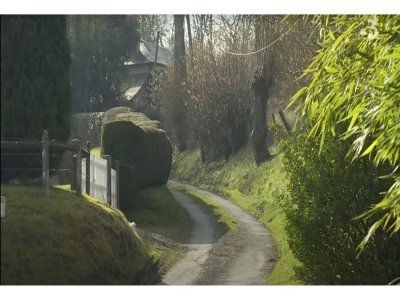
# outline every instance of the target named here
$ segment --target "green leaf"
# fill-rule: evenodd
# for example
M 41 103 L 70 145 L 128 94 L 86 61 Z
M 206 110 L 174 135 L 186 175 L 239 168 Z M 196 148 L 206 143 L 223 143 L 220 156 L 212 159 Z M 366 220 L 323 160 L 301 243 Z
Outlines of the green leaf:
M 352 115 L 352 118 L 348 128 L 347 131 L 350 131 L 353 127 L 357 118 L 361 111 L 359 108 L 358 106 L 350 116 Z
M 379 227 L 382 223 L 383 221 L 384 220 L 380 219 L 371 226 L 369 230 L 367 235 L 366 236 L 363 240 L 358 247 L 358 248 L 360 251 L 357 257 L 361 254 L 361 252 L 365 246 L 368 241 L 375 232 Z
M 400 52 L 395 53 L 397 52 L 393 53 L 388 55 L 386 55 L 380 58 L 380 60 L 386 60 L 395 59 L 399 59 L 400 57 Z
M 361 157 L 366 155 L 371 152 L 376 145 L 377 145 L 380 138 L 379 137 L 372 143 L 371 144 L 362 154 Z
M 289 108 L 294 102 L 298 100 L 298 98 L 300 98 L 307 89 L 307 87 L 303 87 L 299 90 L 293 95 L 292 99 L 287 108 Z
M 336 39 L 332 31 L 330 29 L 328 33 L 330 37 L 334 42 Z
M 328 73 L 333 73 L 331 74 L 337 73 L 340 71 L 336 68 L 332 66 L 326 66 L 325 69 Z

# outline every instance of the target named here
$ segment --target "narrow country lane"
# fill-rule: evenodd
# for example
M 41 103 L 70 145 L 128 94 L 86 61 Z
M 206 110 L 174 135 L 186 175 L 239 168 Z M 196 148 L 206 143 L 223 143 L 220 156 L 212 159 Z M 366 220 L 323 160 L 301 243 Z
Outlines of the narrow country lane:
M 253 217 L 229 201 L 217 195 L 193 186 L 171 181 L 175 185 L 203 194 L 228 211 L 235 218 L 239 229 L 230 231 L 223 235 L 219 235 L 216 221 L 213 215 L 209 215 L 196 200 L 181 192 L 169 187 L 177 202 L 188 211 L 189 215 L 193 222 L 192 236 L 188 244 L 188 251 L 184 257 L 173 266 L 163 279 L 163 284 L 176 285 L 259 285 L 265 284 L 266 275 L 272 270 L 277 258 L 277 252 L 270 232 Z

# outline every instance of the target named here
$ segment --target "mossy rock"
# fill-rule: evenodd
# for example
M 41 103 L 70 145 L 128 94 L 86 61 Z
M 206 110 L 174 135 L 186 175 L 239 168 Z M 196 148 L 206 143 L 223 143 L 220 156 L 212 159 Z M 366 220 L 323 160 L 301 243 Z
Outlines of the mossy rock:
M 169 139 L 166 135 L 165 131 L 161 129 L 159 122 L 151 120 L 143 113 L 134 112 L 132 109 L 125 107 L 117 107 L 106 112 L 103 119 L 102 130 L 102 154 L 111 155 L 113 161 L 120 160 L 120 203 L 122 208 L 126 208 L 130 207 L 138 189 L 146 187 L 165 184 L 168 180 L 170 173 L 172 161 L 172 147 Z

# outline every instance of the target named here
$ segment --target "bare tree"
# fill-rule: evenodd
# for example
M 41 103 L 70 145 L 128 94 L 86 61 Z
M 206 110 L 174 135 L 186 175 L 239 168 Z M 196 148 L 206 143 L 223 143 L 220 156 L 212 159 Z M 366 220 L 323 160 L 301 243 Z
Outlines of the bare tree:
M 139 26 L 138 30 L 140 34 L 142 39 L 150 41 L 156 43 L 157 39 L 157 33 L 160 32 L 163 36 L 168 34 L 170 30 L 168 23 L 168 16 L 164 15 L 137 15 L 136 17 L 139 22 Z

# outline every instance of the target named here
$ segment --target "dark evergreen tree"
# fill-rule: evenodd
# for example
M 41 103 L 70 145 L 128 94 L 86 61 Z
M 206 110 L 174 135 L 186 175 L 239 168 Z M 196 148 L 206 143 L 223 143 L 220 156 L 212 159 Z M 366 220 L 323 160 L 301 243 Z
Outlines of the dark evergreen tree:
M 18 139 L 40 139 L 44 129 L 48 130 L 51 139 L 67 140 L 69 136 L 70 122 L 70 91 L 68 75 L 70 59 L 70 54 L 68 42 L 66 35 L 66 23 L 65 16 L 1 16 L 1 139 L 7 139 L 11 138 Z M 20 150 L 4 149 L 9 154 L 13 152 L 12 156 L 4 154 L 2 148 L 2 156 L 1 160 L 2 170 L 1 178 L 3 182 L 15 176 L 23 176 L 36 177 L 40 176 L 40 159 L 34 156 L 15 156 L 16 151 L 20 154 L 33 151 L 33 149 Z M 29 172 L 26 168 L 39 168 L 34 172 Z M 10 170 L 10 168 L 25 168 L 23 170 Z M 56 167 L 58 161 L 53 161 L 52 167 Z
M 68 139 L 70 122 L 70 94 L 68 74 L 70 59 L 69 45 L 66 36 L 66 24 L 64 16 L 1 16 L 1 138 L 40 138 L 43 129 L 47 129 L 51 138 L 63 140 Z

